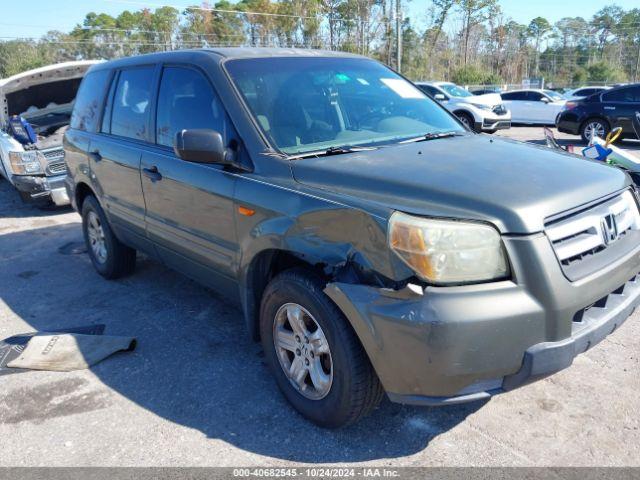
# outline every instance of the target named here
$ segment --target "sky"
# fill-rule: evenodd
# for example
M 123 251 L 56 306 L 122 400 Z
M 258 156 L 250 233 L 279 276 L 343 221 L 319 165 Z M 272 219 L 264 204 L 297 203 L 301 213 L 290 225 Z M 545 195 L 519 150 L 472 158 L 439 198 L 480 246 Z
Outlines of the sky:
M 116 15 L 125 10 L 135 10 L 146 7 L 155 8 L 161 5 L 170 5 L 180 9 L 190 5 L 199 4 L 202 0 L 30 0 L 4 0 L 11 6 L 3 8 L 3 14 L 0 18 L 0 39 L 19 37 L 38 37 L 50 30 L 69 31 L 84 18 L 85 14 L 92 11 Z M 605 5 L 601 0 L 498 0 L 506 16 L 512 18 L 518 22 L 527 24 L 534 17 L 543 16 L 553 23 L 563 17 L 580 15 L 588 19 L 597 11 Z M 417 21 L 424 19 L 426 10 L 431 3 L 429 0 L 408 0 L 406 4 L 405 13 Z M 639 0 L 617 0 L 613 3 L 625 9 L 639 7 Z

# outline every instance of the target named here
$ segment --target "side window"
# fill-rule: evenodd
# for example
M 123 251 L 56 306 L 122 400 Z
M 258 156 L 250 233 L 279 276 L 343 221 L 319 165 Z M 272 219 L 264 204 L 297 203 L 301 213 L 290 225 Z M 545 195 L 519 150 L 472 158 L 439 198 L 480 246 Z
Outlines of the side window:
M 72 115 L 70 122 L 70 127 L 76 129 L 93 132 L 97 129 L 100 112 L 110 74 L 110 70 L 100 70 L 95 72 L 91 72 L 86 75 L 82 81 L 76 98 Z
M 640 102 L 640 88 L 636 87 L 632 87 L 630 88 L 624 88 L 611 90 L 607 92 L 602 95 L 603 101 L 608 102 Z
M 221 133 L 226 138 L 225 125 L 225 112 L 211 85 L 201 73 L 193 69 L 181 67 L 165 67 L 163 71 L 158 98 L 156 129 L 156 143 L 160 145 L 173 146 L 175 136 L 178 131 L 185 129 L 212 129 Z
M 502 99 L 505 100 L 526 100 L 527 92 L 510 92 L 501 94 Z
M 120 71 L 113 102 L 110 133 L 112 134 L 139 140 L 148 140 L 147 126 L 154 67 L 143 67 Z
M 425 93 L 433 97 L 438 93 L 439 93 L 438 90 L 431 86 L 427 85 L 418 85 L 419 88 Z
M 543 95 L 539 92 L 528 92 L 527 95 L 527 100 L 530 101 L 541 101 L 543 97 Z

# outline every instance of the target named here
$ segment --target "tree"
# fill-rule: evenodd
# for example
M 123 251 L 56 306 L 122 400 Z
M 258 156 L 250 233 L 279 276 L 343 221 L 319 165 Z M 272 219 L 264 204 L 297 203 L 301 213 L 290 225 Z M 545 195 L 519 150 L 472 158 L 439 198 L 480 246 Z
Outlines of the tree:
M 620 22 L 620 20 L 624 12 L 621 8 L 615 5 L 608 5 L 597 12 L 593 17 L 590 23 L 594 30 L 598 34 L 599 46 L 599 55 L 601 59 L 603 58 L 605 47 L 609 37 Z
M 623 80 L 625 76 L 621 70 L 603 61 L 592 64 L 588 68 L 587 66 L 588 80 L 594 82 L 618 82 Z
M 530 35 L 535 39 L 534 44 L 536 59 L 534 73 L 535 77 L 539 76 L 540 47 L 542 41 L 546 35 L 550 32 L 552 28 L 549 22 L 544 17 L 535 17 L 529 24 L 527 30 Z
M 470 34 L 473 28 L 486 20 L 486 16 L 490 8 L 495 7 L 497 0 L 460 0 L 460 6 L 462 10 L 463 16 L 463 65 L 467 65 L 468 55 L 468 49 Z

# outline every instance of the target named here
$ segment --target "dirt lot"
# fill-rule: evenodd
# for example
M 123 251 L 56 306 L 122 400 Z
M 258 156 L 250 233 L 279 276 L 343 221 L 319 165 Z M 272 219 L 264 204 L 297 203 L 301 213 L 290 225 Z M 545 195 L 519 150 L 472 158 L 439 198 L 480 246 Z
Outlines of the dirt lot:
M 292 411 L 279 393 L 264 364 L 260 347 L 247 339 L 239 310 L 199 285 L 151 261 L 140 259 L 136 273 L 123 281 L 107 282 L 96 274 L 83 250 L 79 216 L 70 210 L 42 211 L 22 204 L 5 180 L 0 182 L 0 338 L 24 332 L 99 323 L 106 323 L 106 333 L 136 336 L 138 350 L 110 358 L 91 370 L 68 373 L 32 372 L 0 376 L 0 436 L 3 440 L 0 466 L 223 466 L 340 463 L 402 466 L 459 465 L 631 465 L 640 466 L 640 311 L 604 342 L 578 358 L 571 368 L 540 382 L 480 403 L 439 408 L 411 408 L 384 402 L 374 414 L 351 428 L 330 432 L 312 426 Z M 543 139 L 540 128 L 516 128 L 499 134 L 532 141 Z M 640 153 L 639 143 L 629 143 L 627 147 Z

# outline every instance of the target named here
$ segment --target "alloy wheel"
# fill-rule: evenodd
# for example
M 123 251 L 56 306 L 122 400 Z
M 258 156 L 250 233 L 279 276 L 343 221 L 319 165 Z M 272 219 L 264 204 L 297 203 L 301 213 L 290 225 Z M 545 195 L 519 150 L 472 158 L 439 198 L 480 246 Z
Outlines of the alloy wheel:
M 585 128 L 585 135 L 590 141 L 594 135 L 600 138 L 604 138 L 605 134 L 605 129 L 604 125 L 600 122 L 596 121 L 592 121 L 587 124 Z
M 333 367 L 331 354 L 328 342 L 321 327 L 312 315 L 303 307 L 295 303 L 288 303 L 281 306 L 276 313 L 273 325 L 273 341 L 281 368 L 295 389 L 305 397 L 312 400 L 319 400 L 325 397 L 330 391 L 333 379 Z
M 103 265 L 107 259 L 107 252 L 104 231 L 100 219 L 96 213 L 92 211 L 90 211 L 87 218 L 87 231 L 90 247 L 97 261 Z

